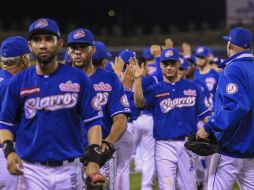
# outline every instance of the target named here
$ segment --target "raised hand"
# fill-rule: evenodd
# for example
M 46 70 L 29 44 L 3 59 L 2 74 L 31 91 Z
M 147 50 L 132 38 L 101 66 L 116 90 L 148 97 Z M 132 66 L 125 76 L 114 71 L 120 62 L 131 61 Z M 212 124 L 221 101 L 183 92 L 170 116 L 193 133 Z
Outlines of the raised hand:
M 166 40 L 165 38 L 165 44 L 164 45 L 165 49 L 168 48 L 173 48 L 174 44 L 173 40 L 171 38 L 167 38 Z
M 188 43 L 184 43 L 182 44 L 183 56 L 190 56 L 191 54 L 191 47 Z
M 142 62 L 141 67 L 137 64 L 136 66 L 135 64 L 134 70 L 135 76 L 134 74 L 135 78 L 136 79 L 141 78 L 143 76 L 144 70 L 144 66 L 145 68 L 144 63 L 143 64 Z
M 117 74 L 120 79 L 121 75 L 121 74 L 123 70 L 124 65 L 124 61 L 119 57 L 115 57 L 115 61 L 113 65 L 112 63 L 112 68 L 116 74 Z
M 122 81 L 124 88 L 129 89 L 131 89 L 129 90 L 133 89 L 134 79 L 134 66 L 132 61 L 130 61 L 130 64 L 128 64 L 122 78 Z
M 158 45 L 152 45 L 150 48 L 150 50 L 151 54 L 155 57 L 159 57 L 161 53 L 161 47 Z

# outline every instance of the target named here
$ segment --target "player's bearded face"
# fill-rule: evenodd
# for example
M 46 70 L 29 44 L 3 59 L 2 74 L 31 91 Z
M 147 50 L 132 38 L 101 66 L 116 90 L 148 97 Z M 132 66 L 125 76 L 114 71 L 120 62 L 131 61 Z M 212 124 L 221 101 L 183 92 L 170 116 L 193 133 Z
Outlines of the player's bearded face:
M 206 66 L 207 64 L 207 60 L 208 59 L 204 58 L 197 57 L 197 66 L 202 68 Z
M 54 58 L 55 60 L 59 47 L 59 45 L 57 37 L 53 35 L 45 34 L 38 34 L 40 35 L 35 35 L 31 40 L 30 46 L 32 49 L 32 50 L 40 65 L 46 65 L 52 61 Z
M 169 79 L 174 78 L 178 76 L 179 67 L 180 63 L 179 61 L 168 61 L 170 62 L 165 62 L 161 63 L 161 66 L 163 73 L 164 76 Z
M 92 46 L 82 45 L 79 45 L 75 46 L 71 46 L 69 49 L 69 53 L 72 62 L 75 67 L 82 68 L 89 65 L 91 63 L 92 59 L 93 52 L 93 48 Z

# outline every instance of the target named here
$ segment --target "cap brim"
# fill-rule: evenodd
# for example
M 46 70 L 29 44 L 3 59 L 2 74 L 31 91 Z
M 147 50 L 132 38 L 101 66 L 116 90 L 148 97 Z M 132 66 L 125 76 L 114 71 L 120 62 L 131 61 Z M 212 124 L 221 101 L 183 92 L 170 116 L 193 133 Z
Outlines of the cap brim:
M 223 36 L 223 39 L 227 41 L 230 41 L 230 36 Z
M 181 61 L 178 59 L 165 59 L 160 62 L 163 62 L 176 61 Z
M 56 33 L 48 30 L 42 29 L 37 29 L 33 30 L 27 34 L 29 41 L 32 37 L 33 36 L 39 34 L 49 34 L 57 36 L 59 39 L 60 36 Z
M 113 55 L 109 52 L 107 52 L 107 58 L 113 57 L 111 56 Z
M 86 41 L 77 41 L 68 43 L 67 44 L 68 47 L 73 45 L 80 44 L 85 44 L 89 46 L 94 46 L 94 44 Z

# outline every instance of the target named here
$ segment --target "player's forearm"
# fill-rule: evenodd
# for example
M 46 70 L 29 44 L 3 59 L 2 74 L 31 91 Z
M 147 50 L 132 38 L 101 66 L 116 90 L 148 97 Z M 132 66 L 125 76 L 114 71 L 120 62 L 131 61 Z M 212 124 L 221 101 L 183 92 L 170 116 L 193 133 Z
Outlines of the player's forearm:
M 124 114 L 119 114 L 113 117 L 113 123 L 110 133 L 105 140 L 111 143 L 111 144 L 115 144 L 122 136 L 126 130 L 127 126 L 127 116 Z
M 88 132 L 87 137 L 88 135 L 88 141 L 89 145 L 94 144 L 96 144 L 101 145 L 102 137 L 102 132 L 101 127 L 100 125 L 96 125 L 92 127 L 88 130 Z
M 0 141 L 1 143 L 6 140 L 12 140 L 13 142 L 13 135 L 9 130 L 3 129 L 1 130 L 0 131 Z
M 142 78 L 140 78 L 142 77 L 138 78 L 135 80 L 134 91 L 134 101 L 135 105 L 139 108 L 143 108 L 145 106 L 144 95 L 143 97 L 142 82 Z

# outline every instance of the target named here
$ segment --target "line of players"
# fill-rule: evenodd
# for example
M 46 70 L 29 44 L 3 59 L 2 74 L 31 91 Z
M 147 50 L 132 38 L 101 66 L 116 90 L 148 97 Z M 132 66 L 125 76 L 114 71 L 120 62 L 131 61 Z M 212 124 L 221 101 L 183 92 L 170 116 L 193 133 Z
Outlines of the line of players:
M 153 179 L 157 175 L 160 189 L 175 189 L 176 185 L 180 189 L 196 189 L 196 183 L 204 183 L 204 189 L 207 181 L 207 169 L 209 162 L 209 158 L 198 158 L 183 148 L 185 137 L 197 131 L 197 125 L 203 126 L 202 120 L 207 120 L 208 116 L 212 114 L 214 97 L 220 71 L 217 66 L 218 62 L 213 56 L 212 50 L 205 46 L 199 46 L 192 55 L 190 45 L 183 43 L 181 52 L 174 48 L 172 40 L 167 39 L 164 47 L 156 45 L 144 49 L 143 58 L 137 60 L 136 53 L 131 50 L 122 50 L 112 63 L 106 59 L 113 59 L 102 42 L 94 41 L 92 33 L 88 30 L 79 28 L 69 33 L 68 37 L 65 64 L 83 70 L 89 77 L 96 94 L 96 100 L 93 104 L 93 108 L 98 111 L 102 111 L 104 116 L 101 123 L 103 139 L 113 144 L 118 148 L 114 159 L 101 168 L 101 172 L 106 178 L 106 189 L 129 190 L 129 180 L 130 164 L 132 160 L 132 155 L 136 152 L 136 166 L 142 169 L 142 190 L 153 190 Z M 5 93 L 10 78 L 28 67 L 27 53 L 30 53 L 31 43 L 39 43 L 41 32 L 29 39 L 30 49 L 22 37 L 11 37 L 3 42 L 1 48 L 1 55 L 3 66 L 1 73 L 1 83 L 7 81 L 1 89 L 1 96 Z M 17 177 L 7 174 L 5 157 L 1 155 L 0 185 L 1 189 L 16 189 L 17 184 L 24 179 L 18 181 Z M 42 18 L 35 21 L 36 25 L 43 31 L 43 35 L 48 34 L 56 36 L 61 40 L 54 23 L 51 19 Z M 63 83 L 62 88 L 76 88 L 69 82 Z M 167 118 L 160 116 L 158 109 L 171 116 Z M 27 107 L 29 117 L 33 117 L 33 108 Z M 48 188 L 40 181 L 38 186 L 26 186 L 30 187 Z M 174 122 L 174 126 L 165 129 L 167 122 Z M 5 103 L 4 97 L 1 98 L 1 111 Z M 34 163 L 43 162 L 35 159 L 27 160 Z M 29 175 L 34 176 L 37 168 L 35 167 Z M 164 84 L 158 89 L 153 88 L 157 84 Z M 68 188 L 68 184 L 62 184 L 61 189 Z M 15 57 L 22 57 L 18 62 L 13 61 Z M 102 144 L 102 152 L 108 145 Z M 81 142 L 86 146 L 90 142 Z M 31 93 L 28 88 L 24 93 Z M 161 83 L 163 79 L 168 84 Z M 138 166 L 138 160 L 142 166 Z M 197 117 L 200 122 L 197 124 Z M 76 189 L 80 189 L 77 184 Z M 88 133 L 87 128 L 84 132 Z M 29 89 L 35 91 L 38 89 Z M 139 151 L 136 151 L 139 146 Z

